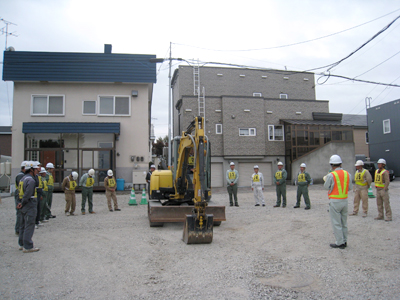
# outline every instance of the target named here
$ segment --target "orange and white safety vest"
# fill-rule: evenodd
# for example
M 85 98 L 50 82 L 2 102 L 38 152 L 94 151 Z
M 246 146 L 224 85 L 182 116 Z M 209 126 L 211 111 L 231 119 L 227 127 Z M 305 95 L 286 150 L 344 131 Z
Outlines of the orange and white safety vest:
M 334 185 L 334 187 L 330 193 L 328 193 L 329 198 L 332 199 L 347 199 L 348 197 L 348 190 L 350 177 L 347 171 L 343 170 L 337 170 L 330 173 L 333 175 Z
M 383 169 L 380 173 L 379 170 L 376 170 L 375 175 L 375 187 L 380 188 L 384 188 L 385 186 L 385 184 L 383 182 L 383 174 L 386 170 L 387 169 Z

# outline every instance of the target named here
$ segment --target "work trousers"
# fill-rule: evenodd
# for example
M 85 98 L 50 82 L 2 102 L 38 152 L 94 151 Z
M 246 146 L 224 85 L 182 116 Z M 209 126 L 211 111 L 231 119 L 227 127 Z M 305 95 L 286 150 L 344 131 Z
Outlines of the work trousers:
M 76 206 L 76 202 L 75 191 L 65 191 L 65 202 L 66 200 L 65 212 L 67 212 L 74 213 Z
M 44 216 L 46 217 L 50 217 L 51 215 L 51 209 L 52 205 L 53 193 L 54 187 L 52 186 L 48 186 L 47 197 L 46 196 L 47 201 L 47 205 L 48 211 L 46 215 Z
M 19 233 L 19 231 L 21 223 L 21 218 L 22 218 L 21 214 L 21 210 L 16 208 L 16 207 L 18 204 L 19 195 L 20 194 L 16 193 L 15 198 L 16 217 L 15 232 L 18 233 Z
M 43 191 L 42 194 L 42 200 L 40 204 L 40 221 L 44 220 L 48 210 L 47 207 L 47 195 L 48 195 L 47 191 Z
M 82 199 L 81 212 L 85 212 L 86 198 L 88 201 L 89 212 L 93 212 L 93 187 L 82 187 Z
M 279 206 L 281 205 L 281 197 L 282 199 L 282 206 L 285 207 L 286 205 L 286 184 L 282 184 L 280 185 L 276 185 L 276 190 L 277 200 L 276 205 Z
M 117 192 L 113 191 L 114 192 L 106 190 L 106 196 L 108 208 L 110 210 L 112 210 L 111 199 L 113 200 L 114 207 L 114 211 L 116 209 L 118 209 L 118 205 L 117 200 L 116 193 Z
M 265 204 L 264 196 L 263 194 L 263 190 L 261 185 L 256 185 L 253 187 L 253 191 L 255 202 L 256 204 L 260 204 L 260 201 L 264 206 Z
M 32 237 L 34 233 L 35 228 L 35 224 L 37 213 L 37 198 L 31 199 L 21 210 L 21 224 L 19 230 L 19 242 L 18 240 L 19 245 L 25 249 L 29 249 L 33 248 L 33 244 Z
M 354 205 L 353 212 L 354 214 L 358 214 L 360 204 L 360 200 L 362 200 L 362 209 L 364 214 L 367 214 L 368 210 L 368 186 L 365 186 L 361 187 L 356 187 L 356 189 L 354 193 Z
M 330 199 L 330 205 L 329 212 L 333 230 L 335 237 L 336 241 L 336 245 L 341 245 L 347 242 L 348 230 L 347 225 L 348 203 L 348 199 L 339 200 L 335 199 Z
M 385 209 L 386 216 L 386 220 L 392 220 L 392 213 L 389 198 L 389 191 L 385 191 L 384 188 L 378 188 L 376 189 L 377 193 L 377 199 L 376 197 L 378 213 L 378 218 L 384 218 L 384 211 Z
M 310 208 L 310 201 L 308 191 L 308 186 L 306 185 L 298 185 L 297 188 L 297 199 L 296 206 L 300 206 L 301 200 L 301 196 L 303 195 L 304 200 L 306 207 Z
M 233 199 L 234 197 L 235 204 L 238 204 L 237 193 L 237 184 L 232 185 L 234 186 L 228 185 L 227 190 L 229 194 L 229 197 L 230 205 L 233 205 Z M 232 197 L 233 195 L 233 198 Z
M 39 225 L 41 210 L 41 206 L 42 200 L 41 200 L 43 195 L 42 194 L 42 189 L 40 189 L 40 193 L 38 190 L 37 195 L 37 211 L 36 220 L 35 220 L 37 225 L 38 223 Z

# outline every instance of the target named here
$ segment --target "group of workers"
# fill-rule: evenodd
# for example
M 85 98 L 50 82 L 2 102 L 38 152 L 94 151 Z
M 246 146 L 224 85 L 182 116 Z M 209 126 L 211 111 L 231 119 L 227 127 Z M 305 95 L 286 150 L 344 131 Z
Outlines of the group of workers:
M 17 190 L 15 194 L 16 216 L 15 232 L 18 237 L 19 249 L 25 253 L 36 252 L 41 249 L 34 247 L 32 239 L 35 229 L 52 219 L 57 217 L 51 213 L 52 199 L 54 187 L 54 179 L 53 175 L 54 167 L 53 163 L 48 163 L 45 168 L 41 167 L 41 163 L 37 161 L 24 161 L 21 165 L 21 170 L 15 179 Z M 88 210 L 90 214 L 95 214 L 93 207 L 93 186 L 95 182 L 95 169 L 91 169 L 82 176 L 79 183 L 82 188 L 82 198 L 81 211 L 82 215 L 86 215 L 86 200 L 88 200 Z M 73 172 L 63 179 L 62 186 L 62 190 L 64 191 L 66 204 L 65 209 L 65 215 L 69 216 L 73 216 L 75 211 L 76 203 L 75 191 L 77 186 L 78 172 Z M 116 181 L 111 170 L 107 170 L 107 176 L 104 180 L 104 186 L 106 190 L 106 196 L 108 208 L 110 212 L 119 211 L 116 195 Z M 111 198 L 113 201 L 114 209 L 111 203 Z
M 324 183 L 324 188 L 328 190 L 329 206 L 329 212 L 332 226 L 336 242 L 329 245 L 333 248 L 343 249 L 347 247 L 347 237 L 348 191 L 353 188 L 351 174 L 342 169 L 342 158 L 338 155 L 332 155 L 329 161 L 331 169 L 327 175 L 323 177 Z M 382 158 L 377 161 L 378 167 L 376 171 L 374 180 L 376 189 L 376 196 L 378 215 L 374 220 L 379 220 L 392 221 L 392 215 L 389 198 L 389 172 L 385 169 L 386 161 Z M 356 216 L 359 210 L 360 200 L 362 201 L 363 217 L 367 217 L 368 209 L 368 191 L 372 182 L 372 177 L 368 170 L 363 168 L 364 162 L 360 160 L 355 163 L 356 171 L 355 176 L 354 205 L 353 212 L 348 215 L 352 216 Z M 310 199 L 308 193 L 308 186 L 313 182 L 310 174 L 305 171 L 306 167 L 305 163 L 302 163 L 296 177 L 297 191 L 297 198 L 294 208 L 299 208 L 302 194 L 305 202 L 305 210 L 311 209 Z M 282 161 L 277 163 L 278 169 L 274 175 L 273 181 L 276 188 L 277 201 L 273 207 L 286 207 L 286 186 L 287 172 L 284 170 Z M 229 196 L 230 206 L 239 206 L 238 202 L 237 193 L 239 173 L 235 168 L 235 163 L 231 161 L 230 166 L 226 173 L 227 189 Z M 254 172 L 251 177 L 251 187 L 254 194 L 255 206 L 265 206 L 265 202 L 263 193 L 264 187 L 264 178 L 257 165 L 254 165 Z

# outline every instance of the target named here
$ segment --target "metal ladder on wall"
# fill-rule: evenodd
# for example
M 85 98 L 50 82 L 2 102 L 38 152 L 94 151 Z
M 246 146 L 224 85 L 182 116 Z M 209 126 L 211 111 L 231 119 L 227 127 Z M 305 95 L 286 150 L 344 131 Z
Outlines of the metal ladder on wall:
M 205 120 L 205 90 L 204 86 L 200 94 L 200 71 L 199 64 L 193 66 L 193 73 L 194 91 L 194 95 L 198 95 L 198 116 L 202 116 Z
M 203 86 L 202 90 L 202 93 L 200 94 L 199 92 L 198 97 L 198 110 L 199 116 L 206 118 L 205 117 L 205 88 Z
M 194 89 L 194 95 L 199 95 L 200 91 L 199 92 L 200 80 L 199 65 L 194 65 L 193 67 L 193 71 Z

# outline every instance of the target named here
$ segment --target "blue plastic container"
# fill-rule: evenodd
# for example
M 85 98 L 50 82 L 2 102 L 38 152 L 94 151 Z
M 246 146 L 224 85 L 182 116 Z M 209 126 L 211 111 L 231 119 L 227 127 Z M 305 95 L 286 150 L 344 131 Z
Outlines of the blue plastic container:
M 116 180 L 117 185 L 117 189 L 118 191 L 122 191 L 124 190 L 124 186 L 125 180 L 121 178 L 117 179 Z

